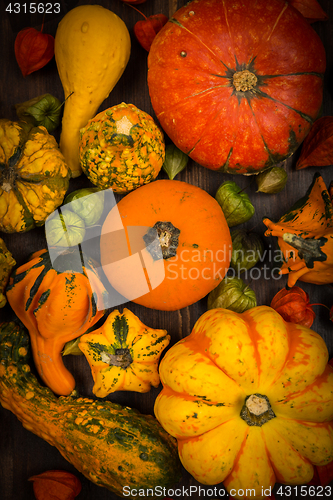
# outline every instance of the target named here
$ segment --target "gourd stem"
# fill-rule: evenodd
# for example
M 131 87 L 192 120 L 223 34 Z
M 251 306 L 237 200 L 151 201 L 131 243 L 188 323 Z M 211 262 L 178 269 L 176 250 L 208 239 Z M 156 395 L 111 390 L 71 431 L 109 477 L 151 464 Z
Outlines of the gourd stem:
M 241 418 L 250 426 L 261 426 L 270 420 L 275 417 L 275 415 L 272 409 L 269 401 L 267 397 L 263 395 L 257 393 L 246 397 L 243 407 L 240 414 Z
M 149 228 L 147 232 L 143 237 L 148 252 L 150 253 L 154 260 L 158 260 L 162 258 L 167 259 L 172 257 L 176 255 L 178 246 L 178 241 L 180 230 L 174 226 L 171 222 L 165 221 L 167 222 L 157 221 L 152 228 Z
M 241 91 L 243 92 L 248 91 L 254 89 L 257 84 L 258 79 L 255 74 L 247 70 L 242 70 L 244 71 L 238 71 L 233 74 L 233 84 L 236 90 L 237 91 Z

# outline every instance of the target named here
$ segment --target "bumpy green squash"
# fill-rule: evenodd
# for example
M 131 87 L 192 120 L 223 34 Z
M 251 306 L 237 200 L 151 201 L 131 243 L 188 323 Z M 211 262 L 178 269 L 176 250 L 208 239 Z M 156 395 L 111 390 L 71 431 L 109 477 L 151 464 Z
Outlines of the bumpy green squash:
M 95 401 L 84 398 L 62 397 L 58 398 L 47 388 L 41 386 L 26 363 L 29 355 L 29 337 L 24 329 L 12 322 L 0 324 L 0 401 L 3 407 L 13 412 L 26 428 L 44 439 L 59 450 L 63 457 L 94 483 L 107 488 L 121 497 L 125 485 L 132 489 L 165 487 L 178 480 L 180 475 L 180 464 L 174 439 L 165 432 L 153 416 L 140 414 L 136 410 L 106 401 Z

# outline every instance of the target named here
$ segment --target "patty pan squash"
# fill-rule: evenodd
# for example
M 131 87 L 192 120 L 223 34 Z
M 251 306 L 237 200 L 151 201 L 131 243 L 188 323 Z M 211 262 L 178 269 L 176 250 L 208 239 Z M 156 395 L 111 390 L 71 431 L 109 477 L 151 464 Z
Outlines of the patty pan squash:
M 118 310 L 112 311 L 102 326 L 92 332 L 81 336 L 78 346 L 86 357 L 90 365 L 94 382 L 93 393 L 98 397 L 102 398 L 116 391 L 123 390 L 144 393 L 148 392 L 152 386 L 158 387 L 160 380 L 158 372 L 158 362 L 163 351 L 170 341 L 170 337 L 165 330 L 151 328 L 145 325 L 129 310 L 125 308 L 121 314 Z
M 69 185 L 70 172 L 54 138 L 44 127 L 34 127 L 30 125 L 1 118 L 0 123 L 0 230 L 8 233 L 25 232 L 37 226 L 43 225 L 48 216 L 61 204 Z
M 240 314 L 224 309 L 213 309 L 203 314 L 196 323 L 191 334 L 169 349 L 160 365 L 160 377 L 164 387 L 155 402 L 155 415 L 165 429 L 177 439 L 180 458 L 185 468 L 201 483 L 212 484 L 223 482 L 228 491 L 252 490 L 251 498 L 264 498 L 262 490 L 273 486 L 275 482 L 294 485 L 306 484 L 313 476 L 313 465 L 324 465 L 333 460 L 333 369 L 328 363 L 328 351 L 323 339 L 315 332 L 304 326 L 285 322 L 279 314 L 268 306 L 259 306 Z M 239 495 L 234 498 L 248 498 Z
M 100 113 L 90 120 L 87 125 L 80 130 L 80 141 L 79 146 L 80 164 L 83 171 L 92 183 L 100 189 L 110 188 L 117 193 L 126 193 L 132 190 L 150 182 L 156 178 L 163 164 L 165 157 L 165 150 L 164 137 L 162 131 L 155 123 L 152 117 L 132 104 L 121 103 Z

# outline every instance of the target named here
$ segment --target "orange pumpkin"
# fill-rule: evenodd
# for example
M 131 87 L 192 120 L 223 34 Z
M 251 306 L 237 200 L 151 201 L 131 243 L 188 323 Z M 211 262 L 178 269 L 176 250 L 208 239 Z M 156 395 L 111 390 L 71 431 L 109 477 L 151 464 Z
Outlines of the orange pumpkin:
M 177 310 L 190 305 L 202 298 L 218 285 L 223 278 L 229 266 L 231 255 L 231 239 L 229 229 L 223 213 L 217 201 L 204 190 L 184 182 L 171 180 L 159 180 L 141 187 L 124 197 L 109 213 L 102 228 L 101 247 L 101 261 L 105 274 L 113 287 L 127 299 L 150 308 L 162 310 Z
M 148 81 L 150 97 L 156 116 L 165 132 L 178 147 L 200 165 L 212 169 L 237 174 L 255 173 L 273 166 L 292 154 L 304 139 L 321 110 L 323 79 L 326 64 L 324 47 L 319 37 L 303 16 L 283 0 L 193 0 L 177 11 L 154 38 L 148 57 Z

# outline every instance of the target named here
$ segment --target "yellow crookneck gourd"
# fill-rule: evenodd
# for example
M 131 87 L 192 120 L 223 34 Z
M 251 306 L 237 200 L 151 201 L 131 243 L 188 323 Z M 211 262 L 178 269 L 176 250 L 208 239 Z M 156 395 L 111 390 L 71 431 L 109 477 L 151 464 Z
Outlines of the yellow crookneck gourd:
M 79 142 L 79 132 L 96 113 L 100 105 L 108 96 L 120 78 L 128 62 L 131 48 L 130 36 L 127 28 L 123 21 L 115 14 L 109 10 L 98 5 L 83 5 L 70 10 L 59 23 L 55 38 L 55 57 L 59 75 L 63 86 L 66 101 L 65 101 L 60 142 L 60 148 L 72 173 L 72 177 L 78 177 L 82 172 L 80 165 L 78 148 Z

